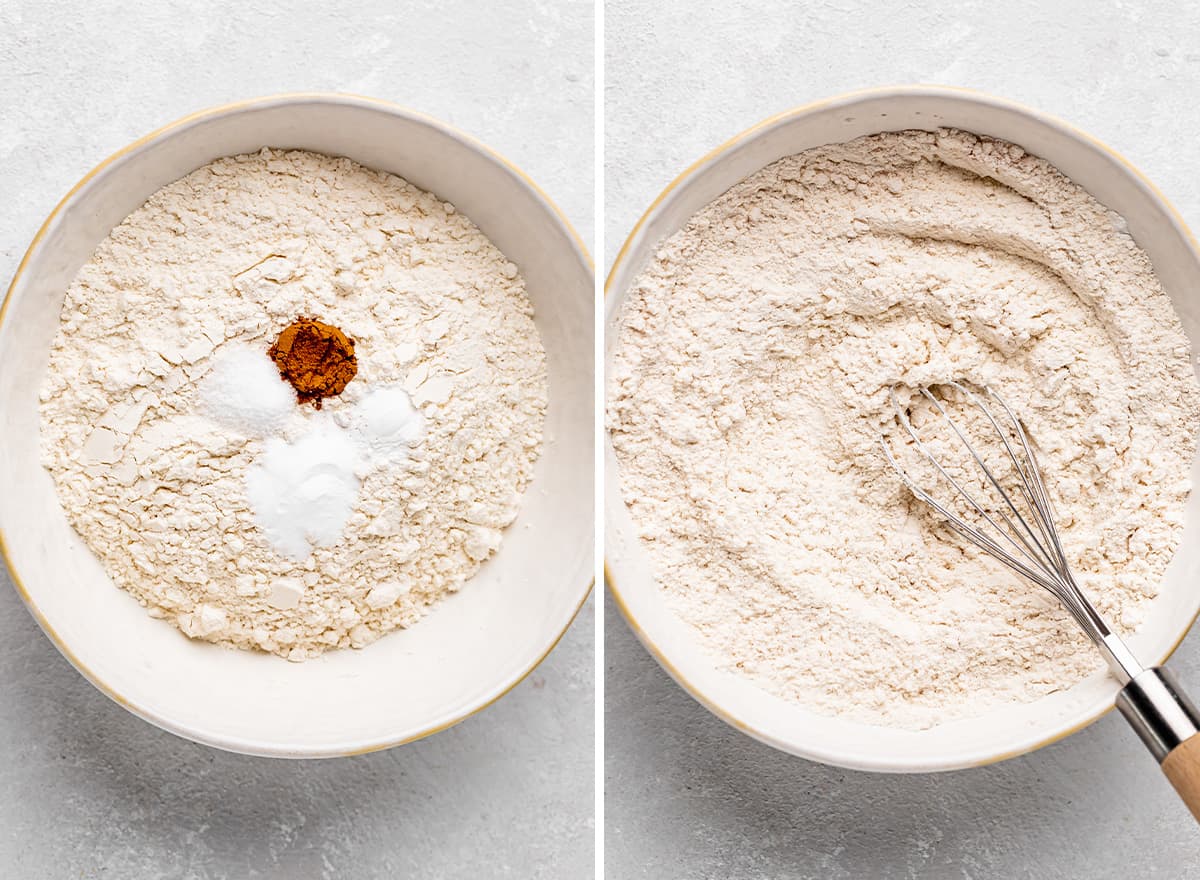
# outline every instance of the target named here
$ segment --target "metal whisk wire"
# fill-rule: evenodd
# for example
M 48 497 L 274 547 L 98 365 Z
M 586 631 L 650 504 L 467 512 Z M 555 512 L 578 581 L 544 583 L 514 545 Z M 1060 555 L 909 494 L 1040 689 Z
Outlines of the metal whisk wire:
M 1012 570 L 1053 594 L 1104 654 L 1115 675 L 1125 684 L 1143 669 L 1086 598 L 1072 574 L 1056 526 L 1056 514 L 1028 434 L 1012 408 L 988 387 L 980 394 L 955 381 L 944 385 L 957 391 L 983 415 L 997 437 L 1012 471 L 1012 490 L 1006 488 L 938 398 L 926 387 L 918 392 L 932 406 L 982 474 L 984 487 L 990 486 L 1001 503 L 987 507 L 952 474 L 921 437 L 906 408 L 901 405 L 893 387 L 890 399 L 897 421 L 911 439 L 914 447 L 933 467 L 937 475 L 952 487 L 973 523 L 917 483 L 898 460 L 886 435 L 880 437 L 887 460 L 916 497 L 931 506 L 951 529 Z M 1002 416 L 990 406 L 989 400 L 1002 410 Z
M 982 440 L 998 438 L 1004 454 L 997 460 L 1012 467 L 992 468 L 929 387 L 918 390 L 968 454 L 966 474 L 956 479 L 957 469 L 948 468 L 921 437 L 907 409 L 900 404 L 894 387 L 889 394 L 895 417 L 913 443 L 911 447 L 933 467 L 935 478 L 953 487 L 953 501 L 945 504 L 916 482 L 898 460 L 886 432 L 879 436 L 886 458 L 915 497 L 931 506 L 953 530 L 1012 570 L 1054 594 L 1102 652 L 1115 678 L 1122 684 L 1115 703 L 1158 762 L 1196 818 L 1200 821 L 1200 714 L 1167 668 L 1142 666 L 1118 635 L 1111 630 L 1078 586 L 1071 570 L 1056 527 L 1056 513 L 1030 438 L 1020 418 L 997 394 L 985 386 L 980 394 L 958 383 L 946 383 L 982 414 L 987 425 L 981 425 Z M 963 484 L 976 485 L 969 474 L 972 460 L 982 479 L 976 482 L 985 492 L 999 496 L 996 504 L 987 505 Z

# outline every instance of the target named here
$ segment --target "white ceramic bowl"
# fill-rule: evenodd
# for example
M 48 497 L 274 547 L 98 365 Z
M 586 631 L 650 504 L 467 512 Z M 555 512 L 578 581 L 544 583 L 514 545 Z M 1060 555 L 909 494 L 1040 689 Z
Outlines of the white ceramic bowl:
M 434 120 L 376 100 L 336 95 L 286 95 L 224 106 L 189 116 L 141 139 L 102 163 L 68 194 L 39 231 L 12 282 L 0 319 L 0 543 L 18 589 L 42 627 L 66 657 L 101 690 L 139 716 L 183 736 L 226 749 L 272 756 L 311 757 L 359 753 L 415 739 L 453 724 L 507 692 L 550 652 L 586 598 L 592 578 L 593 346 L 593 273 L 585 248 L 558 210 L 525 175 L 485 146 Z M 543 453 L 519 514 L 497 554 L 460 593 L 441 603 L 414 628 L 388 635 L 363 651 L 343 650 L 301 664 L 188 640 L 167 624 L 150 618 L 130 596 L 115 587 L 66 521 L 48 474 L 38 465 L 38 395 L 66 286 L 108 231 L 162 186 L 219 157 L 257 150 L 264 146 L 300 148 L 348 157 L 372 168 L 394 173 L 456 205 L 521 269 L 548 357 L 550 400 Z
M 780 158 L 820 145 L 842 142 L 880 131 L 950 127 L 1006 139 L 1051 162 L 1103 203 L 1124 216 L 1135 239 L 1149 255 L 1196 351 L 1200 349 L 1200 266 L 1196 244 L 1177 213 L 1143 176 L 1108 148 L 1063 122 L 1023 107 L 977 93 L 936 87 L 896 87 L 855 93 L 812 104 L 766 120 L 713 151 L 679 176 L 655 201 L 627 239 L 608 277 L 606 311 L 606 362 L 616 344 L 616 320 L 630 284 L 651 256 L 657 243 L 681 228 L 689 217 L 735 183 Z M 1088 724 L 1113 706 L 1117 683 L 1100 673 L 1064 692 L 920 732 L 885 729 L 818 715 L 772 696 L 743 678 L 716 670 L 687 626 L 667 608 L 620 494 L 612 445 L 606 443 L 606 561 L 610 590 L 641 640 L 670 674 L 700 702 L 733 726 L 777 748 L 823 762 L 867 770 L 910 772 L 941 770 L 988 763 L 1041 747 Z M 1200 607 L 1200 493 L 1192 493 L 1187 514 L 1185 536 L 1142 629 L 1130 643 L 1146 663 L 1164 660 L 1183 638 Z M 1200 466 L 1193 464 L 1193 480 L 1200 478 Z

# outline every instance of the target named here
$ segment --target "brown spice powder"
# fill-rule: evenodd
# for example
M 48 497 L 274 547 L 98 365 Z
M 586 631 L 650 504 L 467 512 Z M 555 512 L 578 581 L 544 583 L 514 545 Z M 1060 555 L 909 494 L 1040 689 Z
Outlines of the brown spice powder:
M 311 318 L 300 317 L 284 329 L 268 352 L 283 377 L 293 386 L 301 403 L 311 403 L 319 409 L 324 398 L 340 394 L 357 373 L 357 363 L 354 351 L 354 341 L 337 328 Z

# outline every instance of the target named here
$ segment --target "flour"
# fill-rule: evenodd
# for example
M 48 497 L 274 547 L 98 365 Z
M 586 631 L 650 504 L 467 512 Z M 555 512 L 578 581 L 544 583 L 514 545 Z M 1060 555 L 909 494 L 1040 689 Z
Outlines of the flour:
M 346 161 L 302 152 L 264 152 L 219 160 L 160 190 L 108 235 L 69 287 L 42 392 L 42 459 L 55 481 L 66 515 L 118 585 L 133 594 L 154 615 L 174 622 L 186 635 L 302 660 L 330 647 L 365 646 L 388 631 L 415 623 L 433 603 L 461 587 L 500 544 L 502 531 L 515 517 L 539 455 L 547 392 L 544 354 L 518 270 L 455 207 L 394 177 Z M 300 405 L 285 384 L 274 385 L 247 352 L 265 352 L 281 330 L 300 315 L 331 322 L 355 340 L 359 371 L 340 396 L 325 399 L 322 412 Z M 324 457 L 353 461 L 350 472 L 315 465 L 315 491 L 348 499 L 335 527 L 329 520 L 274 536 L 287 541 L 296 559 L 276 550 L 252 508 L 247 487 L 263 492 L 261 502 L 288 505 L 290 529 L 305 499 L 276 476 Z M 241 368 L 254 384 L 250 409 L 230 399 Z M 288 389 L 288 407 L 281 409 L 278 388 Z
M 610 378 L 608 420 L 624 495 L 672 608 L 691 625 L 721 668 L 749 677 L 769 692 L 819 712 L 879 725 L 920 729 L 1068 688 L 1104 664 L 1056 601 L 950 534 L 901 484 L 880 452 L 879 433 L 895 434 L 887 389 L 959 381 L 990 386 L 1023 412 L 1056 493 L 1062 534 L 1071 564 L 1098 608 L 1123 632 L 1137 629 L 1178 542 L 1200 415 L 1200 390 L 1190 364 L 1188 341 L 1146 258 L 1114 215 L 1044 162 L 1009 144 L 954 131 L 885 134 L 812 150 L 774 163 L 720 196 L 666 242 L 630 289 Z

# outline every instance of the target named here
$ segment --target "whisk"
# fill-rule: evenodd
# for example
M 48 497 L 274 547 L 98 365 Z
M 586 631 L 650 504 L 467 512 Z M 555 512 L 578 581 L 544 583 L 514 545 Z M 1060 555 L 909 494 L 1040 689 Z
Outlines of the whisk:
M 1161 765 L 1163 771 L 1196 818 L 1200 816 L 1200 715 L 1167 668 L 1143 666 L 1082 592 L 1070 568 L 1055 523 L 1055 511 L 1032 444 L 1021 420 L 999 396 L 986 387 L 977 392 L 959 383 L 945 383 L 982 416 L 983 432 L 998 444 L 987 457 L 973 445 L 939 399 L 927 387 L 917 389 L 949 433 L 946 438 L 966 452 L 962 462 L 943 462 L 924 440 L 892 388 L 890 396 L 896 419 L 912 440 L 912 449 L 932 465 L 931 476 L 943 485 L 944 502 L 916 483 L 899 461 L 887 437 L 880 436 L 885 456 L 915 497 L 934 509 L 952 530 L 1012 570 L 1053 594 L 1100 650 L 1121 687 L 1116 705 Z M 984 457 L 1002 464 L 1002 468 L 989 467 Z M 981 498 L 980 486 L 989 494 Z

